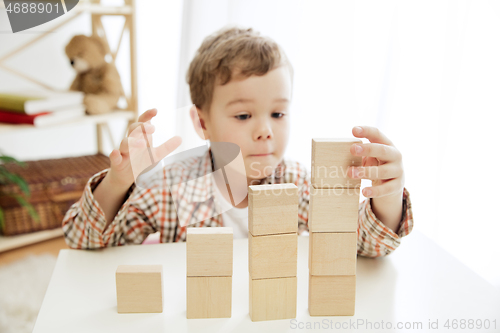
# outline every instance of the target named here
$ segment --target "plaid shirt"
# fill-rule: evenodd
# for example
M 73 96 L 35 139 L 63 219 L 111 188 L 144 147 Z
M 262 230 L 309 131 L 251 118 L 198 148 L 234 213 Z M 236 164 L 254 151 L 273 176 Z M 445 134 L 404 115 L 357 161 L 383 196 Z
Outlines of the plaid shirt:
M 93 195 L 93 191 L 106 175 L 109 169 L 104 170 L 96 174 L 89 180 L 79 201 L 73 204 L 65 215 L 62 224 L 66 242 L 71 248 L 82 249 L 91 249 L 130 244 L 141 244 L 149 234 L 159 231 L 161 243 L 186 241 L 186 226 L 180 225 L 178 213 L 183 221 L 188 221 L 189 227 L 219 227 L 224 226 L 221 214 L 217 215 L 211 178 L 202 176 L 212 173 L 212 163 L 209 152 L 201 156 L 188 158 L 158 172 L 158 177 L 162 177 L 161 181 L 150 187 L 139 187 L 134 183 L 127 192 L 125 201 L 121 206 L 112 222 L 105 230 L 106 220 L 102 209 Z M 399 246 L 402 238 L 410 233 L 413 227 L 413 216 L 408 191 L 404 188 L 403 201 L 403 215 L 397 234 L 387 227 L 376 217 L 371 208 L 369 199 L 365 200 L 359 205 L 358 224 L 358 255 L 370 257 L 377 257 L 389 254 Z M 261 180 L 260 184 L 294 183 L 299 189 L 298 224 L 298 234 L 308 231 L 308 218 L 310 183 L 307 169 L 299 163 L 284 159 L 275 170 L 273 175 Z M 187 178 L 185 170 L 190 170 L 190 181 L 183 182 L 183 178 Z M 171 186 L 174 178 L 179 185 Z M 192 172 L 198 173 L 199 178 L 193 177 Z M 180 198 L 180 202 L 174 202 L 174 198 Z M 173 196 L 171 191 L 176 191 Z

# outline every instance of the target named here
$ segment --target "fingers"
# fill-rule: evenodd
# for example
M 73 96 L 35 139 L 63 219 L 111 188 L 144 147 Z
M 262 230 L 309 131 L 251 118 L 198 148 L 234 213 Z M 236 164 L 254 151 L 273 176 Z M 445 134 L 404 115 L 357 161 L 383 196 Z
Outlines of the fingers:
M 117 149 L 113 149 L 109 156 L 111 164 L 111 166 L 116 166 L 120 164 L 122 160 L 122 156 L 119 150 Z
M 401 153 L 394 146 L 390 146 L 385 144 L 373 143 L 366 143 L 364 144 L 355 144 L 351 145 L 350 151 L 352 155 L 359 156 L 363 156 L 372 157 L 380 159 L 384 161 L 397 161 L 402 158 Z
M 367 138 L 370 142 L 384 144 L 393 146 L 393 144 L 378 128 L 369 126 L 357 126 L 352 129 L 352 131 L 353 135 L 358 138 Z
M 362 166 L 378 166 L 380 163 L 378 159 L 374 157 L 366 157 L 362 159 L 364 160 L 363 161 Z
M 388 181 L 381 185 L 370 187 L 364 188 L 362 192 L 365 197 L 369 198 L 373 198 L 382 197 L 399 193 L 403 191 L 403 182 L 402 178 L 398 178 Z
M 144 136 L 140 130 L 140 135 L 126 137 L 121 141 L 120 146 L 118 150 L 121 155 L 124 156 L 129 156 L 130 154 L 130 149 L 133 148 L 144 148 L 147 146 L 146 141 L 144 138 Z M 138 126 L 139 130 L 142 128 Z
M 148 110 L 139 116 L 138 121 L 139 122 L 147 122 L 151 120 L 157 113 L 157 111 L 154 107 L 153 109 Z
M 147 134 L 153 134 L 155 130 L 155 126 L 149 123 L 145 123 L 137 122 L 132 124 L 129 127 L 127 137 L 132 137 L 139 138 L 143 136 L 142 124 Z
M 140 137 L 142 132 L 141 128 L 137 129 L 142 125 L 140 124 L 143 124 L 147 134 L 151 134 L 154 133 L 155 127 L 150 122 L 153 117 L 157 114 L 157 110 L 155 109 L 150 109 L 145 112 L 139 116 L 138 121 L 131 124 L 128 129 L 127 133 L 127 137 L 128 136 Z
M 132 138 L 124 138 L 121 142 L 120 144 L 119 151 L 122 156 L 128 156 L 129 154 L 129 143 L 131 139 Z
M 397 178 L 403 176 L 403 170 L 398 164 L 392 163 L 388 163 L 383 165 L 377 166 L 354 167 L 350 167 L 348 171 L 348 176 L 355 179 L 383 180 Z
M 154 152 L 154 157 L 155 161 L 159 161 L 165 157 L 173 151 L 180 145 L 182 141 L 180 137 L 179 136 L 175 136 L 170 139 L 161 145 L 155 148 L 153 148 Z

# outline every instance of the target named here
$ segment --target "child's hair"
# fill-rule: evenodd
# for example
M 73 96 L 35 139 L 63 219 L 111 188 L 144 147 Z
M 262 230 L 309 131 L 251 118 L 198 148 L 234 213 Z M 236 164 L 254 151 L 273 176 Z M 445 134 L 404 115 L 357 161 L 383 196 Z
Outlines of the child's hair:
M 263 75 L 271 70 L 284 64 L 288 65 L 292 74 L 292 68 L 280 46 L 272 39 L 261 35 L 251 28 L 230 27 L 224 28 L 205 38 L 190 64 L 187 76 L 187 82 L 190 88 L 190 93 L 193 104 L 200 108 L 208 110 L 211 104 L 214 88 L 217 80 L 222 86 L 231 80 L 233 69 L 238 68 L 240 74 L 246 77 L 253 75 Z

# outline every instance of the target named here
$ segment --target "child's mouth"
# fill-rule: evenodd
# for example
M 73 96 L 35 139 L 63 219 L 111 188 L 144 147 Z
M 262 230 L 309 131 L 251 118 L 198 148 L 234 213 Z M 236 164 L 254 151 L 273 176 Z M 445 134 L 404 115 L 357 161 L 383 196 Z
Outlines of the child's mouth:
M 272 155 L 272 153 L 267 153 L 263 154 L 253 154 L 249 156 L 258 157 L 263 157 Z

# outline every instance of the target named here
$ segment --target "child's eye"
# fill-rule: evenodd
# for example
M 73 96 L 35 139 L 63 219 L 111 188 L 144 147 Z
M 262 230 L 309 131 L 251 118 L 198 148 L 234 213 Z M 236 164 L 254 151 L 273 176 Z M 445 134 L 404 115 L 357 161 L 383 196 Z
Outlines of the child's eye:
M 274 112 L 273 114 L 272 112 L 272 117 L 275 118 L 280 118 L 284 116 L 286 114 L 279 112 Z
M 241 120 L 245 120 L 249 118 L 251 116 L 247 114 L 243 114 L 235 116 L 237 119 Z

